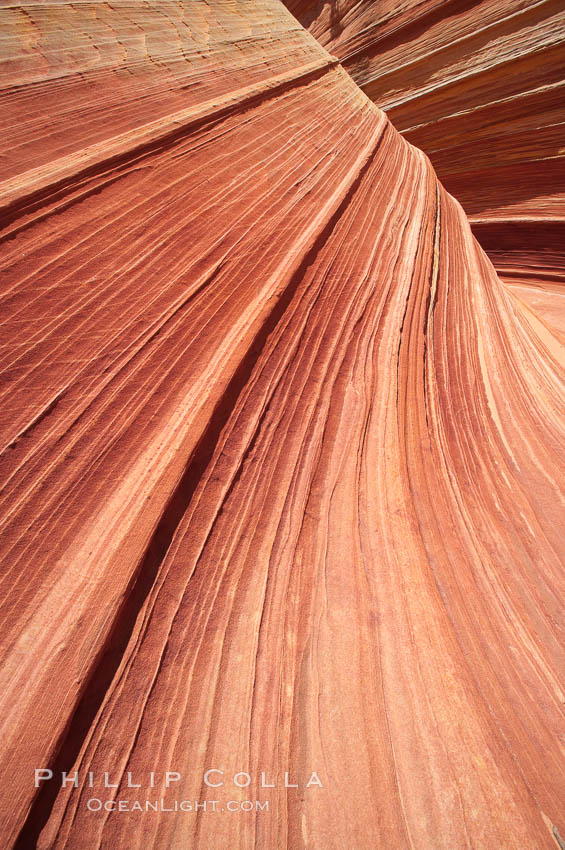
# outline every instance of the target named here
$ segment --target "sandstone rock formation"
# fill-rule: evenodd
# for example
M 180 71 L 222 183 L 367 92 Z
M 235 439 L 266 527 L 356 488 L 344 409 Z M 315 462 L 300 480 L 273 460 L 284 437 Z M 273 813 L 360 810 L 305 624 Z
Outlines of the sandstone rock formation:
M 505 282 L 562 336 L 565 331 L 565 150 L 563 140 L 565 85 L 563 71 L 565 20 L 563 4 L 557 0 L 489 0 L 391 3 L 380 0 L 286 0 L 286 5 L 330 52 L 338 57 L 354 79 L 387 114 L 396 128 L 427 154 L 446 188 L 461 202 L 472 223 L 473 230 Z
M 555 335 L 506 291 L 474 237 L 462 208 L 438 182 L 426 156 L 403 139 L 334 58 L 276 1 L 159 2 L 134 4 L 25 4 L 3 8 L 2 120 L 7 143 L 2 164 L 2 548 L 0 833 L 3 847 L 80 848 L 459 848 L 556 848 L 555 828 L 565 836 L 563 738 L 563 391 L 562 350 Z M 269 800 L 269 811 L 89 811 L 88 799 L 116 802 Z M 209 769 L 224 770 L 225 787 L 207 787 L 202 776 Z M 50 768 L 54 779 L 34 785 L 35 768 Z M 230 777 L 249 772 L 251 785 L 239 789 Z M 61 771 L 78 780 L 61 788 Z M 181 774 L 167 789 L 165 771 Z M 323 783 L 305 786 L 314 771 Z

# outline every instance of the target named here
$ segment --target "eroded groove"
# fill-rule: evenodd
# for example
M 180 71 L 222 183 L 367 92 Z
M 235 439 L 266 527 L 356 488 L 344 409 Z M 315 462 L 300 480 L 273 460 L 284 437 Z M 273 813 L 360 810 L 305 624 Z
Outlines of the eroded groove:
M 270 314 L 256 335 L 216 406 L 208 424 L 191 455 L 183 473 L 166 506 L 149 542 L 144 556 L 128 588 L 109 635 L 97 658 L 94 667 L 63 736 L 55 758 L 47 765 L 56 778 L 63 772 L 70 772 L 115 676 L 132 635 L 137 618 L 158 576 L 161 565 L 178 527 L 190 504 L 199 482 L 213 456 L 216 446 L 240 395 L 245 387 L 269 337 L 287 310 L 306 272 L 329 237 L 347 208 L 372 162 L 373 157 L 383 137 L 381 133 L 371 155 L 367 157 L 341 201 L 298 266 Z M 48 820 L 59 790 L 57 782 L 43 784 L 36 796 L 15 845 L 16 850 L 26 850 L 36 846 L 40 834 Z
M 374 25 L 374 36 L 370 42 L 349 53 L 344 54 L 342 61 L 346 67 L 350 64 L 355 65 L 355 61 L 366 54 L 376 55 L 381 51 L 394 48 L 410 39 L 419 37 L 429 28 L 445 19 L 445 17 L 455 12 L 460 13 L 476 6 L 480 0 L 448 0 L 440 5 L 423 11 L 421 16 L 404 25 L 400 24 L 389 30 L 386 25 L 395 23 L 394 19 L 385 20 L 382 24 Z M 354 66 L 351 73 L 354 75 Z

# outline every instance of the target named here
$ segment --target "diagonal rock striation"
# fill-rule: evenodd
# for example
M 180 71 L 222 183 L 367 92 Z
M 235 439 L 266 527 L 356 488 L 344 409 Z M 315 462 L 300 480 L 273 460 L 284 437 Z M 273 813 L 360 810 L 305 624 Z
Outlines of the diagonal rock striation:
M 22 5 L 5 7 L 3 99 L 7 148 L 0 187 L 2 314 L 1 496 L 2 594 L 0 605 L 2 736 L 0 832 L 3 847 L 253 848 L 555 847 L 554 827 L 565 835 L 563 739 L 563 353 L 556 335 L 506 290 L 474 237 L 462 208 L 438 181 L 427 157 L 404 139 L 334 58 L 276 1 L 215 0 L 205 3 Z M 147 800 L 218 802 L 219 809 L 147 811 Z M 221 806 L 258 798 L 270 808 L 231 814 Z M 52 780 L 33 783 L 36 768 L 52 770 Z M 93 797 L 111 803 L 100 812 L 88 807 Z

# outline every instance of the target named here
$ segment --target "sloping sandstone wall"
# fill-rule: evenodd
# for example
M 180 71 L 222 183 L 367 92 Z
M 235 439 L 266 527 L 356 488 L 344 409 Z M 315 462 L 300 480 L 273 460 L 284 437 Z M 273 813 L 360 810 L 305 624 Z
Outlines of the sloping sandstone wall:
M 474 239 L 462 208 L 440 185 L 426 156 L 405 141 L 332 56 L 277 2 L 160 3 L 43 5 L 4 8 L 3 119 L 8 142 L 2 164 L 2 563 L 0 700 L 2 704 L 1 833 L 3 846 L 58 848 L 381 848 L 553 848 L 553 825 L 561 829 L 565 776 L 559 745 L 562 734 L 563 510 L 560 494 L 563 440 L 561 351 L 553 335 L 532 326 Z M 271 811 L 244 814 L 89 812 L 87 772 L 112 775 L 104 799 L 219 799 L 201 780 L 208 768 L 250 772 L 252 788 L 229 788 L 230 799 L 269 798 Z M 33 770 L 51 767 L 55 780 L 34 788 Z M 60 771 L 79 771 L 79 787 L 60 787 Z M 126 786 L 158 770 L 155 790 Z M 164 788 L 165 769 L 183 774 L 174 788 Z M 277 781 L 267 792 L 257 789 L 260 772 Z M 324 786 L 304 787 L 314 770 Z M 284 788 L 285 771 L 300 788 Z

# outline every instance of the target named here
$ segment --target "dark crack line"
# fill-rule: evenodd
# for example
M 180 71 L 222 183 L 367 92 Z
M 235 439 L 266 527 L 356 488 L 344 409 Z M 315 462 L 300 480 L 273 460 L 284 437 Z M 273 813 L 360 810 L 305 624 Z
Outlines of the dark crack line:
M 249 380 L 268 339 L 283 317 L 310 267 L 329 238 L 349 205 L 369 168 L 385 134 L 383 132 L 347 191 L 292 275 L 277 302 L 259 330 L 217 404 L 207 426 L 190 456 L 184 471 L 163 512 L 142 559 L 129 584 L 111 630 L 94 663 L 93 668 L 67 725 L 60 737 L 54 756 L 46 767 L 53 771 L 54 781 L 63 772 L 70 773 L 114 679 L 133 633 L 138 617 L 159 573 L 160 568 L 175 533 L 192 500 L 198 484 L 212 459 L 217 445 L 238 400 Z M 43 783 L 34 799 L 13 850 L 29 850 L 36 847 L 38 839 L 50 816 L 59 791 L 57 781 Z

